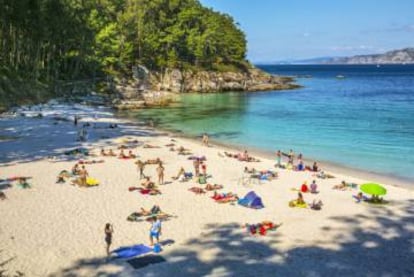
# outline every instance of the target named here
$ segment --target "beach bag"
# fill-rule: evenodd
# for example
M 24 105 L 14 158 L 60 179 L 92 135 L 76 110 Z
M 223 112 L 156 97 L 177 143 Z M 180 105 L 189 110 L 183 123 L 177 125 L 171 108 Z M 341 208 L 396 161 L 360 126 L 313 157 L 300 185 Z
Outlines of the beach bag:
M 199 178 L 199 184 L 206 184 L 207 183 L 206 180 L 206 176 L 202 175 L 200 175 Z

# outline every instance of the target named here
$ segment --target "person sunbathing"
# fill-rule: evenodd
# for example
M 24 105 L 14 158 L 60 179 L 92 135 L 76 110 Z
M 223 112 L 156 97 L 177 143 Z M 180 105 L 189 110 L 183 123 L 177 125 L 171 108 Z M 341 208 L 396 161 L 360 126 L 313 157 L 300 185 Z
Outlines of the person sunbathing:
M 247 167 L 245 167 L 244 170 L 245 173 L 250 173 L 251 174 L 256 173 L 256 169 L 254 168 L 250 168 L 250 169 Z
M 104 148 L 102 148 L 100 152 L 100 155 L 103 156 L 107 156 L 107 153 L 106 153 Z
M 136 155 L 131 152 L 133 151 L 129 150 L 128 154 L 128 158 L 136 158 Z
M 125 149 L 121 149 L 120 153 L 118 157 L 121 159 L 125 159 L 129 157 L 125 155 L 124 150 Z
M 333 189 L 341 190 L 345 190 L 349 187 L 348 186 L 345 181 L 342 181 L 341 184 L 333 186 Z
M 356 195 L 354 195 L 352 196 L 356 199 L 356 203 L 360 203 L 362 201 L 367 201 L 370 199 L 364 195 L 362 194 L 364 193 L 360 192 Z
M 114 157 L 117 155 L 112 151 L 114 150 L 110 149 L 108 155 L 108 156 L 112 156 Z
M 174 143 L 170 143 L 165 145 L 167 147 L 172 147 L 176 145 Z
M 215 185 L 207 184 L 205 188 L 205 190 L 210 191 L 222 189 L 223 187 L 222 185 L 214 184 Z
M 215 191 L 213 196 L 212 197 L 216 202 L 220 202 L 222 203 L 238 201 L 239 199 L 237 195 L 230 192 L 228 193 L 218 193 Z
M 188 190 L 191 191 L 195 193 L 196 194 L 204 194 L 205 192 L 203 188 L 199 187 L 193 187 Z
M 155 188 L 155 183 L 150 180 L 150 177 L 145 177 L 145 179 L 143 183 L 141 183 L 141 186 L 147 189 L 151 189 Z
M 253 235 L 258 234 L 262 235 L 266 235 L 267 231 L 271 230 L 275 230 L 281 226 L 282 224 L 283 223 L 277 224 L 276 224 L 270 221 L 263 221 L 260 223 L 254 224 L 250 224 L 246 223 L 243 227 L 244 228 L 246 228 L 249 233 Z
M 143 148 L 161 148 L 158 146 L 156 146 L 148 144 L 144 144 Z
M 141 207 L 140 212 L 137 213 L 138 215 L 143 216 L 155 215 L 156 214 L 162 213 L 162 212 L 159 206 L 157 205 L 153 205 L 153 207 L 149 210 L 145 210 L 145 209 Z
M 158 164 L 163 162 L 159 159 L 161 158 L 157 158 L 155 159 L 149 159 L 144 163 L 149 164 Z
M 317 162 L 314 162 L 312 167 L 312 171 L 317 172 L 320 170 L 318 166 Z

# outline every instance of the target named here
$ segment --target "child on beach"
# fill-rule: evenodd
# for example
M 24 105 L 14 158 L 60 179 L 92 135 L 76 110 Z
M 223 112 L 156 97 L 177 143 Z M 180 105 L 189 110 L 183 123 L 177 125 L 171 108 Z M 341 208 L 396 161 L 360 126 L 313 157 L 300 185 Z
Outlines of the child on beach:
M 104 233 L 105 231 L 105 234 L 106 250 L 108 257 L 110 254 L 110 247 L 112 243 L 112 239 L 113 229 L 112 225 L 110 223 L 106 223 Z
M 151 218 L 151 222 L 150 235 L 149 234 L 150 240 L 150 244 L 151 246 L 154 245 L 153 238 L 155 238 L 158 244 L 159 242 L 159 237 L 161 234 L 161 227 L 162 229 L 161 221 L 155 216 Z

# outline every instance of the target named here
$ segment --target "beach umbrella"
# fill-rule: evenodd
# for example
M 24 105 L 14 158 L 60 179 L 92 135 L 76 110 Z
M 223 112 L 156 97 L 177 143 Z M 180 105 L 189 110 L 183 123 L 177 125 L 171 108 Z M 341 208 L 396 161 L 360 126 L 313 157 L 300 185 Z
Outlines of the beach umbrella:
M 377 196 L 381 195 L 385 195 L 387 191 L 385 188 L 380 185 L 376 183 L 365 183 L 360 186 L 360 190 L 365 193 L 371 195 L 377 195 Z

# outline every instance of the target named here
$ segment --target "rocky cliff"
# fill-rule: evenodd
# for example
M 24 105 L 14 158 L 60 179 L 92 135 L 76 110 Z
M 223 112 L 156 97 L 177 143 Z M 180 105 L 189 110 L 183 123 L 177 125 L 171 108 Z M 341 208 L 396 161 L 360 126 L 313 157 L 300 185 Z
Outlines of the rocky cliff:
M 183 71 L 176 69 L 168 69 L 162 72 L 154 72 L 146 74 L 136 74 L 134 80 L 121 85 L 116 85 L 116 91 L 119 97 L 115 102 L 115 107 L 122 109 L 130 109 L 158 105 L 165 105 L 172 101 L 173 95 L 190 92 L 203 93 L 234 91 L 258 91 L 279 90 L 292 89 L 301 87 L 294 83 L 294 79 L 289 77 L 274 76 L 255 68 L 251 68 L 246 72 L 223 72 L 201 71 Z
M 325 62 L 329 64 L 414 64 L 414 48 L 404 48 L 406 49 L 395 50 L 387 52 L 382 54 L 366 55 L 361 55 L 349 57 L 333 58 Z

